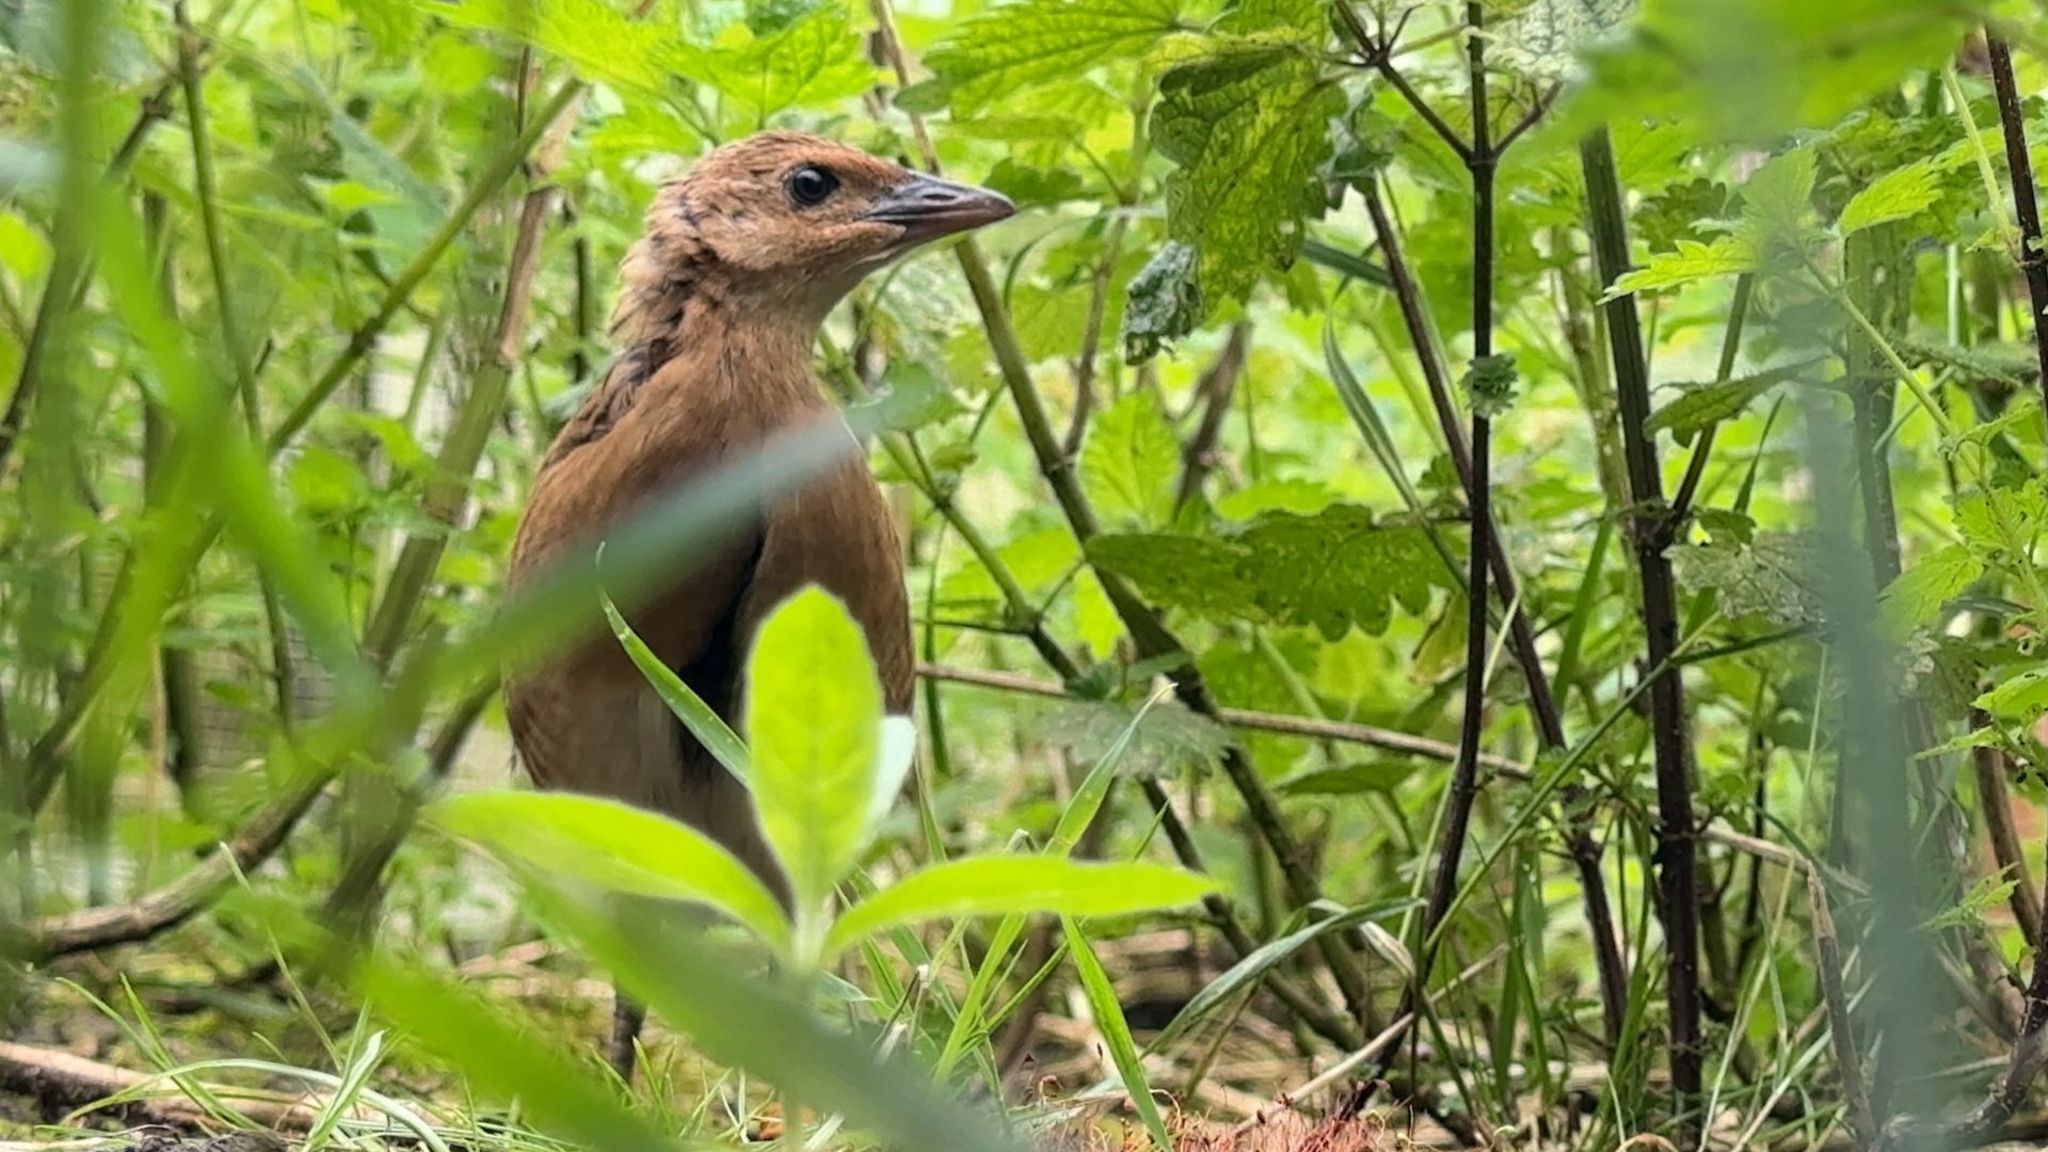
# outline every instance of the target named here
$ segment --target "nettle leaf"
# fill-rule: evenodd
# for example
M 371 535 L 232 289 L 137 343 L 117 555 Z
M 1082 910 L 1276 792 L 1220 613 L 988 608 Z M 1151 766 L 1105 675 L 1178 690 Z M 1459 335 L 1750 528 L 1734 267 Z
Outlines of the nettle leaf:
M 1136 526 L 1161 526 L 1172 520 L 1176 478 L 1181 464 L 1179 443 L 1152 393 L 1133 390 L 1103 412 L 1091 424 L 1081 456 L 1082 476 L 1096 507 L 1109 521 Z
M 1029 736 L 1063 749 L 1078 762 L 1099 762 L 1123 744 L 1116 767 L 1120 774 L 1150 779 L 1173 775 L 1190 768 L 1206 772 L 1218 764 L 1233 742 L 1232 734 L 1221 725 L 1174 702 L 1159 702 L 1139 716 L 1137 708 L 1118 702 L 1067 699 L 1030 708 Z
M 1759 532 L 1746 547 L 1724 542 L 1673 547 L 1669 553 L 1681 583 L 1689 588 L 1716 591 L 1723 611 L 1731 617 L 1757 617 L 1785 627 L 1819 623 L 1823 599 L 1814 586 L 1816 545 L 1809 537 L 1790 533 Z
M 1179 5 L 1173 0 L 1026 0 L 993 9 L 964 23 L 925 59 L 936 78 L 906 93 L 910 102 L 898 105 L 934 110 L 948 99 L 957 111 L 970 112 L 995 100 L 1012 98 L 1024 89 L 1075 76 L 1114 58 L 1142 56 L 1157 40 L 1181 27 Z
M 1190 245 L 1168 241 L 1129 283 L 1121 333 L 1126 359 L 1134 365 L 1150 359 L 1170 343 L 1189 334 L 1201 320 L 1202 297 L 1196 277 L 1198 254 Z
M 1475 413 L 1490 419 L 1504 413 L 1512 406 L 1518 374 L 1513 355 L 1500 354 L 1474 358 L 1461 382 L 1468 401 Z
M 1844 208 L 1837 222 L 1838 232 L 1845 237 L 1877 225 L 1910 218 L 1940 200 L 1939 172 L 1931 161 L 1920 160 L 1886 173 L 1857 193 Z
M 1646 265 L 1618 278 L 1606 298 L 1612 299 L 1632 293 L 1670 289 L 1703 280 L 1750 271 L 1758 266 L 1758 254 L 1754 244 L 1747 236 L 1727 235 L 1708 243 L 1680 239 L 1672 252 L 1652 254 Z
M 745 25 L 735 25 L 728 35 L 745 38 L 729 46 L 722 35 L 716 51 L 704 55 L 707 82 L 733 97 L 760 121 L 786 109 L 797 107 L 825 107 L 868 91 L 877 81 L 878 69 L 861 51 L 861 38 L 855 33 L 844 6 L 831 3 L 769 34 L 756 37 Z
M 1355 627 L 1376 635 L 1389 625 L 1394 602 L 1413 615 L 1426 610 L 1434 587 L 1448 587 L 1449 579 L 1424 530 L 1413 525 L 1378 525 L 1367 508 L 1336 504 L 1313 515 L 1273 512 L 1226 536 L 1203 537 L 1161 533 L 1098 536 L 1086 546 L 1090 560 L 1129 579 L 1155 600 L 1209 619 L 1316 627 L 1331 641 Z
M 2048 710 L 2048 669 L 2035 668 L 2007 680 L 1976 698 L 1974 706 L 2000 719 L 2032 722 Z
M 436 3 L 431 11 L 453 25 L 500 32 L 568 63 L 582 78 L 646 92 L 661 93 L 672 73 L 695 79 L 706 79 L 701 68 L 695 66 L 696 50 L 685 48 L 668 32 L 653 22 L 631 20 L 603 0 L 460 0 L 456 3 Z
M 1982 561 L 1963 546 L 1951 545 L 1923 558 L 1902 573 L 1882 592 L 1881 613 L 1887 632 L 1896 639 L 1903 639 L 1915 629 L 1933 621 L 1947 603 L 1963 593 L 1983 575 L 1985 570 Z
M 1575 68 L 1578 51 L 1622 26 L 1636 8 L 1636 0 L 1535 0 L 1489 38 L 1489 54 L 1498 63 L 1528 79 L 1555 82 L 1569 79 Z
M 1172 68 L 1160 79 L 1160 97 L 1152 119 L 1153 138 L 1160 152 L 1179 167 L 1167 180 L 1168 229 L 1172 238 L 1198 248 L 1200 289 L 1207 302 L 1245 298 L 1262 274 L 1288 266 L 1301 251 L 1305 219 L 1320 217 L 1327 203 L 1322 171 L 1333 151 L 1327 122 L 1345 110 L 1341 91 L 1323 78 L 1316 42 L 1299 33 L 1281 31 L 1212 41 L 1206 53 Z
M 1680 444 L 1690 443 L 1695 434 L 1705 427 L 1738 416 L 1753 402 L 1780 384 L 1796 378 L 1819 362 L 1805 361 L 1718 383 L 1677 384 L 1684 391 L 1678 398 L 1656 410 L 1644 425 L 1649 432 L 1667 428 Z

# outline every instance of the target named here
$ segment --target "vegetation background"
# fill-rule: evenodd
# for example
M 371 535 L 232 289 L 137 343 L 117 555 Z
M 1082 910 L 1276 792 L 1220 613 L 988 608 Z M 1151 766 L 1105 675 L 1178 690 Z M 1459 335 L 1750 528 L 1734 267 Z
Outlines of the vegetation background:
M 0 799 L 4 799 L 8 1126 L 47 1141 L 151 1119 L 190 1129 L 285 1132 L 304 1148 L 1009 1147 L 1360 1148 L 1396 1144 L 1821 1148 L 1974 1145 L 2048 1130 L 2028 1099 L 2048 1046 L 2042 735 L 2048 270 L 2035 192 L 2048 12 L 2024 0 L 644 0 L 0 0 Z M 710 729 L 815 898 L 793 922 L 686 829 L 608 806 L 514 788 L 495 690 L 498 669 L 557 644 L 562 608 L 601 595 L 586 569 L 510 603 L 498 591 L 510 531 L 541 448 L 602 369 L 614 270 L 656 183 L 722 139 L 795 125 L 1007 192 L 1015 220 L 878 276 L 833 317 L 819 356 L 900 503 L 925 668 L 916 737 L 883 725 L 860 641 L 828 598 L 796 601 L 760 644 L 751 746 Z M 607 544 L 605 592 L 625 601 L 714 541 L 742 492 L 717 481 L 676 495 Z M 612 977 L 654 1006 L 648 1074 L 628 1088 L 596 1061 Z M 799 481 L 830 449 L 799 435 L 771 454 L 770 483 Z

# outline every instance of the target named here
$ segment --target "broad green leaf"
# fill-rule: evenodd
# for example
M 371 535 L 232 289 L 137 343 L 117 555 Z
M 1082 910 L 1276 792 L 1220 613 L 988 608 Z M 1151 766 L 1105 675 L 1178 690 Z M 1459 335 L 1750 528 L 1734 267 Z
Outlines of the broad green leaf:
M 2032 722 L 2048 709 L 2048 669 L 2034 668 L 2016 675 L 1977 697 L 1974 706 L 2000 719 Z
M 1117 915 L 1182 906 L 1214 890 L 1213 880 L 1184 870 L 1143 862 L 1086 863 L 1048 855 L 987 855 L 958 859 L 916 872 L 847 909 L 833 925 L 826 941 L 828 957 L 881 930 L 937 919 L 1041 913 L 1074 916 Z
M 707 81 L 741 103 L 757 126 L 787 108 L 827 107 L 873 88 L 880 76 L 875 65 L 866 57 L 843 4 L 823 4 L 809 14 L 766 35 L 754 37 L 743 24 L 728 30 L 737 43 L 724 36 L 702 59 Z
M 1556 114 L 1556 132 L 1567 141 L 1601 121 L 1642 118 L 1692 120 L 1712 138 L 1759 143 L 1777 139 L 1795 128 L 1829 126 L 1867 99 L 1938 66 L 1968 31 L 1981 23 L 1992 6 L 1987 0 L 1934 4 L 1921 0 L 1833 0 L 1790 4 L 1783 0 L 1645 0 L 1625 34 L 1596 41 L 1580 54 L 1588 78 Z
M 1332 767 L 1311 769 L 1286 778 L 1276 785 L 1276 790 L 1286 796 L 1325 796 L 1352 795 L 1368 792 L 1390 792 L 1414 773 L 1416 766 L 1412 761 L 1385 759 L 1350 763 Z
M 1323 76 L 1317 41 L 1304 34 L 1284 31 L 1213 41 L 1203 55 L 1176 65 L 1162 76 L 1151 128 L 1158 151 L 1178 166 L 1166 185 L 1169 236 L 1199 250 L 1199 292 L 1208 304 L 1245 297 L 1261 276 L 1288 266 L 1301 251 L 1306 219 L 1319 217 L 1328 203 L 1321 173 L 1332 153 L 1328 121 L 1344 111 L 1343 93 Z
M 882 700 L 880 684 L 860 630 L 841 602 L 816 586 L 808 586 L 775 608 L 761 627 L 748 664 L 747 732 L 752 743 L 752 785 L 765 836 L 790 877 L 801 917 L 822 910 L 840 879 L 858 862 L 874 831 L 869 819 L 882 748 Z
M 431 5 L 432 14 L 454 25 L 503 33 L 562 60 L 584 78 L 654 94 L 662 93 L 671 73 L 704 80 L 703 69 L 694 62 L 693 51 L 683 46 L 672 33 L 653 22 L 631 20 L 615 7 L 600 0 L 459 0 Z
M 630 627 L 608 597 L 603 597 L 604 611 L 614 633 L 637 668 L 674 714 L 706 750 L 744 784 L 750 779 L 749 754 L 744 744 L 712 707 L 653 653 Z
M 1114 751 L 1121 775 L 1143 778 L 1170 777 L 1191 768 L 1205 772 L 1215 767 L 1232 743 L 1231 733 L 1219 724 L 1174 702 L 1149 703 L 1136 711 L 1121 701 L 1071 700 L 1052 702 L 1031 712 L 1025 730 L 1030 736 L 1062 749 L 1080 761 L 1107 760 Z
M 1964 546 L 1951 545 L 1919 559 L 1908 568 L 1883 591 L 1881 602 L 1881 615 L 1887 633 L 1895 639 L 1903 639 L 1916 628 L 1931 622 L 1947 603 L 1963 593 L 1984 574 L 1984 564 Z
M 1803 535 L 1761 531 L 1747 547 L 1720 542 L 1674 547 L 1669 552 L 1681 585 L 1693 590 L 1710 589 L 1719 593 L 1722 610 L 1730 617 L 1756 616 L 1786 627 L 1818 623 L 1824 598 L 1816 588 L 1815 543 Z
M 1174 1152 L 1174 1143 L 1159 1112 L 1117 993 L 1085 934 L 1071 916 L 1061 918 L 1067 944 L 1098 1031 L 1102 1037 L 1133 1106 L 1153 1140 L 1156 1152 Z
M 1679 397 L 1657 409 L 1645 424 L 1648 431 L 1669 430 L 1679 443 L 1690 443 L 1696 433 L 1707 426 L 1739 416 L 1748 405 L 1780 384 L 1797 378 L 1815 367 L 1811 361 L 1767 370 L 1753 375 L 1716 383 L 1678 385 L 1683 391 Z
M 1935 203 L 1941 196 L 1936 167 L 1929 161 L 1920 160 L 1888 172 L 1857 193 L 1843 209 L 1837 223 L 1838 232 L 1845 237 L 1874 226 L 1912 217 Z
M 1419 526 L 1375 524 L 1369 510 L 1353 505 L 1333 505 L 1310 517 L 1282 511 L 1265 515 L 1231 535 L 1210 537 L 1152 533 L 1099 536 L 1087 544 L 1089 559 L 1132 580 L 1151 598 L 1211 619 L 1315 627 L 1333 641 L 1353 627 L 1375 634 L 1386 629 L 1395 601 L 1411 614 L 1424 611 L 1435 588 L 1448 586 L 1449 578 L 1426 533 Z
M 1141 57 L 1153 43 L 1179 26 L 1179 5 L 1173 0 L 1027 0 L 994 8 L 961 24 L 925 60 L 937 79 L 928 97 L 947 96 L 959 112 L 968 113 L 997 100 L 1011 100 L 1034 86 L 1072 78 L 1112 59 Z
M 1732 235 L 1718 238 L 1710 243 L 1680 239 L 1673 252 L 1652 254 L 1647 264 L 1618 278 L 1607 296 L 1607 300 L 1638 292 L 1669 289 L 1717 277 L 1734 275 L 1754 270 L 1758 262 L 1758 254 L 1753 243 L 1744 236 Z
M 606 798 L 576 794 L 496 790 L 452 795 L 437 802 L 426 813 L 430 822 L 487 848 L 497 857 L 546 879 L 571 879 L 616 892 L 703 904 L 728 914 L 773 944 L 788 940 L 789 925 L 775 897 L 749 869 L 703 833 L 668 817 Z
M 1096 417 L 1089 428 L 1081 459 L 1082 475 L 1090 496 L 1107 523 L 1121 526 L 1161 526 L 1172 520 L 1175 483 L 1181 464 L 1180 445 L 1151 392 L 1134 389 Z

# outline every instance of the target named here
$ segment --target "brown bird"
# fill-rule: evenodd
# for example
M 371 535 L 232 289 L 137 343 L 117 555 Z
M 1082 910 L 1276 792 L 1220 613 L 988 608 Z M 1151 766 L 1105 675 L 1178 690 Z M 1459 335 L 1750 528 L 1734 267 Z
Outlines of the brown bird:
M 1008 217 L 1015 207 L 1001 195 L 920 174 L 820 137 L 776 131 L 718 147 L 658 193 L 646 217 L 646 232 L 623 263 L 623 291 L 610 329 L 618 357 L 543 458 L 514 543 L 510 582 L 514 587 L 550 561 L 598 547 L 607 530 L 644 500 L 758 448 L 776 432 L 835 411 L 811 369 L 813 348 L 826 314 L 865 276 L 925 243 Z M 909 713 L 915 669 L 900 544 L 881 490 L 861 461 L 848 460 L 762 508 L 751 527 L 631 615 L 636 630 L 657 656 L 737 730 L 742 709 L 745 657 L 758 625 L 781 600 L 815 582 L 842 600 L 866 634 L 891 714 Z M 679 818 L 719 841 L 787 899 L 787 888 L 760 831 L 747 791 L 680 724 L 607 634 L 518 676 L 506 689 L 508 723 L 524 767 L 538 786 L 604 795 Z M 610 1060 L 630 1080 L 641 1011 L 621 995 L 616 1006 Z

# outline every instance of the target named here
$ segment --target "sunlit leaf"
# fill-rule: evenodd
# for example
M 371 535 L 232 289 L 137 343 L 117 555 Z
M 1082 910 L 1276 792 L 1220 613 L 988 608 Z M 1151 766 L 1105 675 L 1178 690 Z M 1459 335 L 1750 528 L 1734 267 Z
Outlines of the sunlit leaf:
M 1837 230 L 1845 237 L 1871 227 L 1911 217 L 1931 206 L 1940 198 L 1937 170 L 1930 161 L 1920 160 L 1887 173 L 1858 192 L 1843 209 L 1837 223 Z
M 1106 521 L 1117 526 L 1161 526 L 1172 519 L 1175 484 L 1181 462 L 1180 445 L 1152 394 L 1133 390 L 1092 421 L 1080 461 L 1088 492 Z
M 1024 0 L 994 8 L 958 26 L 945 42 L 928 54 L 926 63 L 936 76 L 934 96 L 945 95 L 961 111 L 972 111 L 995 100 L 1014 97 L 1033 86 L 1082 74 L 1095 65 L 1115 58 L 1140 56 L 1151 44 L 1179 26 L 1179 5 L 1173 0 Z

